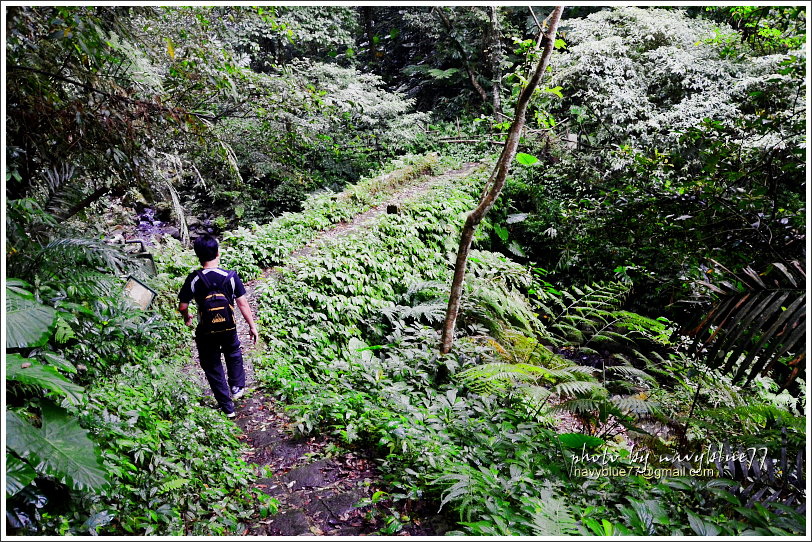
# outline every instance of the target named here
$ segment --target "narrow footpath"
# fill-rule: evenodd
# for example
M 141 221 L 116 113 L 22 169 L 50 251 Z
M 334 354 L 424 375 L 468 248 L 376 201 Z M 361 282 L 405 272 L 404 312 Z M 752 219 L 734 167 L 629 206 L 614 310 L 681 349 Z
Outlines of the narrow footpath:
M 254 346 L 249 339 L 247 325 L 241 316 L 237 316 L 238 333 L 243 346 L 247 386 L 245 396 L 235 402 L 237 416 L 234 421 L 243 431 L 241 438 L 248 449 L 243 456 L 246 462 L 256 465 L 258 476 L 271 471 L 271 477 L 257 479 L 254 486 L 279 501 L 278 513 L 249 526 L 242 535 L 272 536 L 323 535 L 355 536 L 372 534 L 429 536 L 442 534 L 452 527 L 432 509 L 427 509 L 419 503 L 393 502 L 381 496 L 387 489 L 372 457 L 365 456 L 361 451 L 347 451 L 329 436 L 304 437 L 295 435 L 290 419 L 284 413 L 284 406 L 256 384 L 252 362 L 253 354 L 262 348 L 261 342 Z M 288 265 L 313 253 L 324 240 L 343 237 L 363 227 L 376 217 L 427 191 L 440 180 L 468 175 L 482 164 L 466 163 L 463 167 L 403 188 L 395 193 L 386 201 L 344 223 L 322 232 L 303 247 L 290 254 L 287 260 Z M 255 316 L 257 312 L 257 285 L 263 281 L 276 280 L 278 269 L 266 269 L 260 279 L 245 283 L 248 299 Z M 186 372 L 196 380 L 213 406 L 214 400 L 197 361 L 197 351 L 193 348 L 191 362 Z

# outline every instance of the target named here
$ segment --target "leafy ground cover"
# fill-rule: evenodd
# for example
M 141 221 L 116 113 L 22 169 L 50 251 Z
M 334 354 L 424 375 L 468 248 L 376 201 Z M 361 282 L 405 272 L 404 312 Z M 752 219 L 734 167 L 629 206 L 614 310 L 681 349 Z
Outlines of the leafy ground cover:
M 200 389 L 180 372 L 187 360 L 189 340 L 174 320 L 174 296 L 166 291 L 158 302 L 159 310 L 151 315 L 124 303 L 115 287 L 105 296 L 93 291 L 92 301 L 71 296 L 72 302 L 57 303 L 57 309 L 38 304 L 51 321 L 35 322 L 28 312 L 10 311 L 11 326 L 25 325 L 42 340 L 25 339 L 17 352 L 6 357 L 7 388 L 9 400 L 6 416 L 8 446 L 16 455 L 7 454 L 9 470 L 6 497 L 8 527 L 18 534 L 204 534 L 234 532 L 237 524 L 256 514 L 266 500 L 264 494 L 246 487 L 246 481 L 254 472 L 241 457 L 242 446 L 233 425 L 199 401 Z M 42 303 L 29 293 L 24 306 Z M 38 294 L 48 299 L 41 283 Z
M 459 228 L 485 181 L 486 166 L 464 177 L 440 176 L 430 189 L 400 203 L 395 214 L 379 214 L 346 235 L 325 238 L 304 258 L 291 257 L 324 225 L 336 224 L 386 198 L 394 187 L 423 176 L 427 163 L 444 163 L 431 157 L 362 185 L 385 187 L 361 204 L 352 188 L 338 196 L 315 195 L 302 212 L 285 215 L 280 221 L 302 227 L 259 226 L 231 232 L 228 244 L 250 255 L 241 272 L 270 263 L 279 265 L 272 277 L 253 283 L 265 348 L 253 360 L 256 383 L 286 404 L 291 426 L 302 436 L 327 434 L 336 439 L 333 449 L 358 450 L 374 459 L 387 486 L 363 497 L 393 514 L 376 520 L 381 532 L 416 531 L 417 510 L 449 514 L 462 534 L 779 534 L 803 532 L 803 520 L 796 510 L 802 471 L 788 463 L 748 484 L 736 480 L 736 464 L 724 473 L 730 478 L 678 476 L 668 455 L 678 449 L 680 428 L 690 428 L 686 449 L 694 452 L 723 425 L 735 446 L 768 441 L 773 453 L 790 457 L 805 440 L 803 425 L 786 397 L 771 395 L 768 380 L 757 397 L 748 396 L 722 376 L 699 369 L 676 350 L 668 320 L 646 318 L 622 309 L 631 286 L 620 281 L 560 289 L 545 281 L 546 271 L 520 265 L 488 249 L 493 226 L 484 223 L 473 250 L 455 351 L 442 357 L 436 348 Z M 100 492 L 73 487 L 64 508 L 44 507 L 70 480 L 49 490 L 40 479 L 15 494 L 18 517 L 36 513 L 41 532 L 153 533 L 157 534 L 238 533 L 271 517 L 278 504 L 258 484 L 235 428 L 199 401 L 200 391 L 181 374 L 187 342 L 176 323 L 146 320 L 143 314 L 101 305 L 66 315 L 58 352 L 73 364 L 94 359 L 76 381 L 87 386 L 87 401 L 61 404 L 88 428 L 111 484 Z M 170 317 L 177 283 L 196 262 L 169 244 L 158 255 L 159 310 Z M 652 463 L 662 474 L 632 473 L 641 465 L 635 449 L 661 453 Z M 574 465 L 582 461 L 591 468 L 626 469 L 626 476 L 576 471 Z M 776 497 L 764 505 L 752 496 L 762 490 Z M 108 334 L 105 342 L 88 341 L 89 330 Z M 699 406 L 690 420 L 684 414 L 692 403 Z M 31 411 L 31 402 L 18 405 L 15 412 Z M 45 423 L 49 409 L 37 407 Z M 119 348 L 127 340 L 137 348 Z
M 408 156 L 391 163 L 389 167 L 395 169 L 384 174 L 367 178 L 338 194 L 327 191 L 306 200 L 304 212 L 284 213 L 276 219 L 264 225 L 255 224 L 228 232 L 223 237 L 222 262 L 227 268 L 236 270 L 246 279 L 258 277 L 262 270 L 276 265 L 292 252 L 301 247 L 319 232 L 335 224 L 346 221 L 370 208 L 384 199 L 394 189 L 421 179 L 437 171 L 441 166 L 437 155 L 428 154 L 421 156 Z
M 807 60 L 805 7 L 791 6 L 657 8 L 580 6 L 567 8 L 542 87 L 529 106 L 518 163 L 476 241 L 453 355 L 435 355 L 436 327 L 444 312 L 450 257 L 461 218 L 477 198 L 484 175 L 462 182 L 429 176 L 499 148 L 541 42 L 535 39 L 549 9 L 523 6 L 125 7 L 17 6 L 9 9 L 5 261 L 7 530 L 17 534 L 240 534 L 257 520 L 269 521 L 276 504 L 259 488 L 236 484 L 254 473 L 234 432 L 200 403 L 188 377 L 188 332 L 175 319 L 176 290 L 195 262 L 187 243 L 198 232 L 226 233 L 224 263 L 259 282 L 269 347 L 257 366 L 266 389 L 287 405 L 300 437 L 339 439 L 344 453 L 376 458 L 391 485 L 368 496 L 393 510 L 384 531 L 418 533 L 415 508 L 451 514 L 468 534 L 783 534 L 804 532 L 806 415 L 805 389 Z M 137 213 L 179 240 L 159 247 L 158 278 L 112 243 L 130 238 Z M 142 312 L 122 303 L 121 280 L 131 273 L 160 293 L 154 307 Z M 334 193 L 396 156 L 433 150 L 446 157 L 410 156 L 340 194 Z M 378 214 L 394 190 L 411 200 Z
M 463 335 L 454 354 L 443 358 L 434 350 L 438 339 L 434 328 L 444 311 L 443 294 L 458 228 L 484 179 L 476 175 L 461 183 L 449 181 L 348 238 L 335 240 L 259 287 L 260 319 L 268 347 L 256 362 L 257 379 L 286 400 L 299 431 L 305 434 L 329 430 L 347 445 L 376 450 L 397 499 L 430 500 L 457 510 L 464 532 L 478 534 L 606 534 L 610 532 L 661 534 L 712 532 L 768 532 L 775 520 L 785 532 L 795 532 L 803 525 L 797 512 L 779 507 L 755 511 L 721 496 L 728 483 L 717 479 L 694 480 L 630 476 L 623 478 L 574 476 L 571 471 L 576 451 L 587 443 L 613 451 L 613 467 L 631 468 L 628 434 L 638 417 L 669 419 L 649 397 L 663 390 L 655 377 L 658 372 L 679 380 L 690 368 L 670 344 L 668 324 L 619 310 L 628 287 L 608 284 L 561 292 L 500 255 L 479 250 L 472 260 L 472 274 L 462 318 Z M 575 415 L 576 428 L 598 440 L 556 435 L 561 410 Z M 599 366 L 586 369 L 549 350 L 543 343 L 596 359 Z M 684 407 L 691 395 L 675 393 L 673 413 Z M 659 443 L 673 449 L 675 441 Z M 732 397 L 740 392 L 728 385 Z
M 7 356 L 9 444 L 16 455 L 7 454 L 11 475 L 8 496 L 10 526 L 18 533 L 99 534 L 168 534 L 177 535 L 242 533 L 246 524 L 266 517 L 275 507 L 271 498 L 248 482 L 257 478 L 254 466 L 246 462 L 245 445 L 238 440 L 239 431 L 201 399 L 201 389 L 187 375 L 192 339 L 175 316 L 176 290 L 188 271 L 197 265 L 193 255 L 169 240 L 155 256 L 159 274 L 154 279 L 140 275 L 158 294 L 150 313 L 138 310 L 121 301 L 120 285 L 99 270 L 107 269 L 110 274 L 126 266 L 125 256 L 103 244 L 65 240 L 48 247 L 51 265 L 61 262 L 77 274 L 66 282 L 57 269 L 50 279 L 34 286 L 16 279 L 9 294 L 9 341 L 14 353 Z M 357 196 L 359 187 L 343 192 L 340 200 L 317 206 L 310 215 L 293 217 L 308 232 L 287 238 L 288 251 L 298 247 L 316 231 L 314 225 L 345 219 L 379 201 L 399 187 L 424 177 L 434 167 L 441 167 L 435 155 L 394 162 L 387 173 L 366 180 L 360 185 L 369 196 Z M 80 465 L 70 458 L 82 456 Z

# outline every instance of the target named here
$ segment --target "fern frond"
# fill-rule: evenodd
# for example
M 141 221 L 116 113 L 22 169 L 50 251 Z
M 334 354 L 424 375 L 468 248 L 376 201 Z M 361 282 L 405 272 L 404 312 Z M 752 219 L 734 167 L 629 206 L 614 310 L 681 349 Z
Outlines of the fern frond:
M 441 510 L 447 503 L 457 500 L 462 500 L 464 505 L 473 495 L 472 486 L 472 475 L 475 471 L 470 467 L 466 465 L 462 473 L 452 473 L 446 474 L 438 478 L 436 482 L 440 484 L 449 484 L 449 486 L 443 494 L 439 510 Z
M 465 283 L 467 292 L 461 307 L 461 313 L 474 316 L 495 333 L 501 331 L 507 324 L 530 335 L 534 335 L 543 332 L 542 328 L 535 314 L 528 303 L 527 298 L 518 291 L 500 280 L 485 280 L 481 278 L 472 277 L 470 281 Z
M 636 332 L 643 336 L 650 337 L 657 337 L 667 340 L 668 326 L 662 321 L 653 319 L 634 313 L 627 311 L 615 311 L 614 314 L 616 318 L 616 327 Z
M 583 414 L 593 412 L 600 409 L 605 403 L 604 400 L 591 398 L 572 398 L 555 405 L 552 409 L 553 411 L 564 412 L 570 412 L 576 414 Z
M 614 403 L 620 411 L 638 416 L 659 414 L 661 412 L 658 404 L 648 400 L 633 396 L 621 396 L 611 398 L 612 403 Z
M 749 268 L 744 270 L 744 277 L 728 272 L 746 288 L 742 293 L 731 285 L 725 286 L 728 290 L 716 287 L 722 296 L 700 323 L 686 332 L 696 337 L 690 352 L 696 356 L 702 355 L 709 366 L 721 369 L 721 373 L 731 373 L 735 370 L 733 381 L 748 384 L 759 374 L 769 375 L 777 382 L 782 383 L 782 389 L 786 388 L 797 378 L 805 376 L 805 350 L 806 326 L 805 322 L 806 290 L 796 285 L 805 283 L 805 272 L 800 264 L 789 267 L 779 264 L 767 270 L 778 269 L 781 273 L 780 278 L 774 280 L 775 286 L 767 284 L 760 274 Z M 781 285 L 785 279 L 790 285 Z
M 178 226 L 180 233 L 180 238 L 183 245 L 188 247 L 189 243 L 189 233 L 185 213 L 178 194 L 171 182 L 167 179 L 166 183 L 166 187 L 169 192 Z M 179 158 L 178 161 L 180 163 Z
M 36 274 L 40 283 L 40 289 L 49 289 L 63 293 L 56 295 L 75 294 L 93 297 L 108 295 L 112 289 L 114 279 L 111 275 L 122 275 L 137 265 L 134 259 L 117 248 L 95 239 L 73 238 L 61 238 L 52 241 L 43 247 L 29 265 L 28 275 Z
M 568 292 L 563 290 L 562 294 L 562 298 L 563 298 L 570 302 L 575 303 L 577 302 L 577 298 Z
M 55 167 L 45 171 L 44 175 L 46 182 L 44 188 L 46 192 L 46 199 L 41 208 L 54 216 L 62 218 L 69 215 L 74 206 L 86 197 L 86 182 L 77 181 L 71 182 L 76 172 L 75 166 L 68 164 L 62 164 L 60 168 Z
M 593 381 L 574 380 L 570 381 L 562 382 L 553 387 L 552 391 L 557 395 L 562 396 L 583 396 L 597 390 L 605 390 L 601 384 Z
M 176 477 L 168 480 L 161 484 L 160 488 L 162 492 L 167 492 L 179 489 L 189 483 L 189 479 L 185 478 Z
M 574 326 L 563 323 L 558 323 L 554 325 L 553 324 L 552 329 L 559 332 L 560 335 L 567 339 L 579 341 L 583 340 L 584 336 L 583 332 Z
M 548 388 L 542 386 L 530 385 L 522 388 L 522 392 L 529 400 L 533 404 L 537 406 L 542 404 L 548 400 L 551 397 L 552 393 Z
M 540 497 L 523 497 L 522 502 L 522 508 L 529 516 L 529 525 L 534 536 L 568 535 L 575 535 L 579 534 L 576 520 L 565 501 L 555 496 L 551 490 L 543 489 Z
M 614 366 L 606 367 L 606 372 L 615 373 L 624 377 L 634 377 L 642 379 L 642 380 L 655 381 L 654 377 L 648 373 L 640 369 L 631 366 L 623 365 Z
M 544 304 L 539 302 L 535 302 L 534 307 L 541 313 L 549 317 L 549 318 L 553 318 L 556 313 L 551 308 Z
M 504 359 L 507 359 L 509 356 L 508 351 L 500 344 L 494 339 L 489 337 L 487 340 L 488 344 L 495 350 L 498 355 Z
M 644 363 L 648 369 L 653 365 L 665 364 L 666 362 L 662 356 L 655 351 L 648 352 L 648 355 L 644 354 L 636 349 L 632 348 L 631 351 L 634 358 Z
M 565 367 L 554 369 L 549 370 L 548 378 L 552 381 L 583 381 L 592 380 L 594 369 L 590 367 L 577 365 Z
M 515 364 L 495 362 L 476 366 L 465 370 L 459 373 L 458 378 L 471 387 L 483 385 L 494 385 L 501 389 L 512 383 L 521 382 L 530 382 L 535 381 L 539 378 L 549 375 L 549 371 L 543 368 L 527 364 Z

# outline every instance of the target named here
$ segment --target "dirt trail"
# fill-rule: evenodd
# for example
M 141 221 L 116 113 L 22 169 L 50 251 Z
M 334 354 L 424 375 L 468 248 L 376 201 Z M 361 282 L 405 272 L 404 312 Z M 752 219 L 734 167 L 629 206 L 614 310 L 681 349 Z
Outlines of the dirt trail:
M 252 358 L 263 346 L 251 344 L 246 323 L 241 316 L 237 316 L 238 334 L 243 345 L 247 385 L 246 396 L 235 402 L 237 415 L 235 422 L 243 431 L 242 439 L 250 449 L 245 454 L 245 461 L 257 465 L 257 473 L 269 467 L 274 476 L 258 480 L 255 486 L 279 501 L 279 513 L 248 527 L 244 535 L 294 536 L 299 535 L 336 535 L 391 534 L 386 529 L 403 521 L 407 524 L 396 532 L 400 534 L 428 536 L 441 534 L 451 527 L 441 518 L 436 516 L 436 510 L 405 509 L 406 504 L 382 500 L 374 504 L 369 501 L 375 492 L 386 489 L 372 459 L 353 452 L 338 452 L 335 440 L 323 435 L 307 438 L 294 436 L 289 418 L 283 413 L 283 407 L 273 397 L 256 388 Z M 447 178 L 469 175 L 480 163 L 465 163 L 463 167 L 403 188 L 395 193 L 386 201 L 353 218 L 319 234 L 305 246 L 291 253 L 287 259 L 288 265 L 311 254 L 325 241 L 345 236 L 363 227 L 377 216 L 386 212 L 388 207 L 408 201 L 429 190 L 436 183 Z M 260 279 L 245 283 L 248 299 L 255 317 L 257 313 L 257 285 L 279 274 L 276 269 L 266 269 Z M 214 400 L 197 361 L 197 353 L 194 347 L 192 361 L 186 369 L 188 374 L 196 379 L 213 406 Z

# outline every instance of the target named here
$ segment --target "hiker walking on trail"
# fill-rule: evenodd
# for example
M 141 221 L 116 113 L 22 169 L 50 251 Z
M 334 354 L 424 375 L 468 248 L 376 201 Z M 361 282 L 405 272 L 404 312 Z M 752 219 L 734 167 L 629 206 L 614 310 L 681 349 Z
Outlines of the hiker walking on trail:
M 189 304 L 194 298 L 198 308 L 198 322 L 195 334 L 200 363 L 219 406 L 229 419 L 236 416 L 233 402 L 244 394 L 245 376 L 241 346 L 237 334 L 234 307 L 235 302 L 248 325 L 250 338 L 256 343 L 258 336 L 250 307 L 245 296 L 246 290 L 237 273 L 219 268 L 220 255 L 218 242 L 213 236 L 205 235 L 195 239 L 194 250 L 202 267 L 188 275 L 179 293 L 179 310 L 187 326 L 193 326 L 193 317 L 189 312 Z M 221 353 L 225 358 L 227 379 L 221 361 Z

